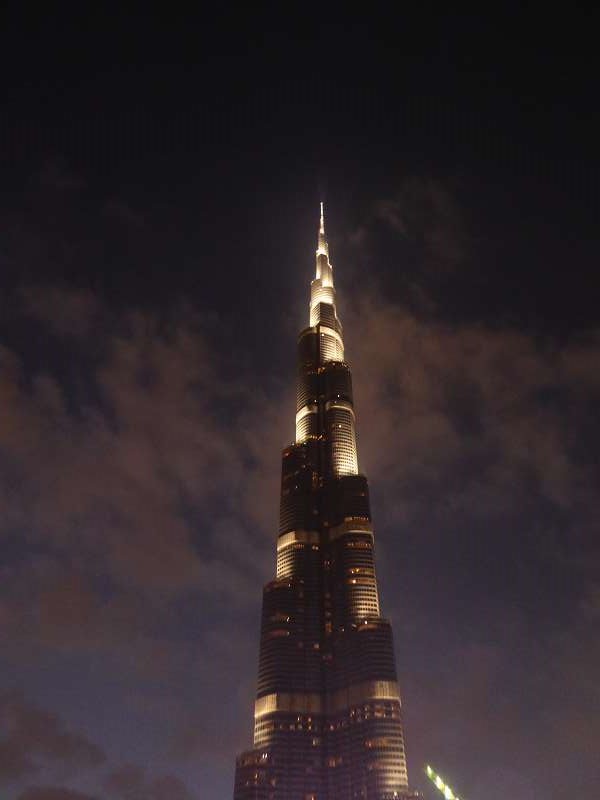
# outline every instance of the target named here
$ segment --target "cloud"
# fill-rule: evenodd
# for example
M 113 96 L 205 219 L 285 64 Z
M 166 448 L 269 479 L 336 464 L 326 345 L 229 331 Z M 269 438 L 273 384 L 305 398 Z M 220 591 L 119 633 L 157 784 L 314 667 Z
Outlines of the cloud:
M 463 269 L 471 251 L 470 237 L 461 207 L 450 187 L 442 181 L 429 177 L 408 176 L 401 181 L 393 195 L 378 202 L 373 209 L 371 219 L 364 223 L 349 235 L 349 240 L 353 248 L 371 249 L 372 232 L 377 224 L 395 235 L 419 255 L 419 265 L 424 272 L 451 273 L 459 268 Z
M 580 782 L 593 786 L 591 743 L 600 736 L 593 682 L 600 666 L 600 652 L 594 623 L 600 574 L 597 503 L 598 466 L 589 456 L 600 443 L 598 419 L 600 345 L 594 330 L 566 342 L 544 341 L 514 329 L 465 324 L 438 324 L 374 295 L 361 300 L 344 318 L 353 372 L 358 419 L 360 465 L 370 477 L 384 612 L 393 617 L 405 696 L 409 763 L 431 761 L 468 796 L 531 796 L 543 786 L 546 796 L 559 799 Z M 413 778 L 419 786 L 420 775 L 413 765 Z M 496 763 L 496 770 L 480 766 Z
M 489 620 L 493 628 L 485 643 L 474 633 L 471 642 L 453 640 L 442 631 L 448 620 L 428 619 L 429 635 L 438 640 L 427 648 L 428 660 L 419 674 L 413 670 L 405 676 L 406 721 L 409 759 L 413 766 L 413 778 L 420 779 L 415 765 L 430 760 L 467 796 L 484 795 L 498 800 L 512 790 L 520 797 L 535 796 L 543 786 L 545 796 L 558 800 L 568 795 L 569 787 L 591 788 L 597 778 L 594 747 L 600 733 L 594 684 L 600 660 L 597 636 L 591 629 L 579 622 L 555 635 L 533 629 L 525 614 L 512 609 L 504 614 L 504 630 L 498 630 L 499 615 Z M 415 636 L 405 637 L 405 645 L 414 646 Z
M 105 765 L 108 759 L 104 751 L 82 734 L 69 730 L 57 714 L 45 710 L 28 702 L 17 692 L 4 692 L 0 697 L 0 784 L 6 786 L 27 782 L 42 773 L 47 777 L 53 775 L 63 780 Z M 124 765 L 110 770 L 104 779 L 104 786 L 112 800 L 193 800 L 193 796 L 180 779 L 172 775 L 147 776 L 142 768 L 132 765 Z M 18 795 L 18 800 L 95 800 L 92 796 L 63 786 L 35 785 L 27 788 Z
M 599 389 L 596 371 L 590 367 L 600 355 L 598 337 L 560 347 L 539 345 L 532 337 L 510 329 L 487 329 L 479 325 L 439 325 L 419 318 L 377 297 L 360 302 L 348 327 L 355 377 L 358 412 L 369 427 L 361 444 L 361 455 L 369 472 L 378 483 L 395 484 L 408 493 L 418 481 L 442 491 L 440 499 L 464 502 L 461 493 L 470 496 L 469 513 L 490 513 L 490 486 L 503 498 L 501 508 L 507 509 L 506 493 L 529 490 L 533 480 L 536 493 L 557 506 L 577 508 L 581 493 L 591 490 L 596 469 L 577 455 L 587 436 L 599 434 L 593 409 Z M 449 479 L 451 467 L 458 470 L 459 485 Z
M 240 737 L 234 705 L 252 694 L 253 675 L 240 680 L 240 665 L 255 658 L 256 637 L 238 633 L 232 638 L 220 631 L 228 614 L 239 620 L 260 601 L 260 584 L 271 575 L 276 527 L 279 452 L 291 424 L 285 409 L 240 373 L 239 364 L 220 351 L 195 314 L 183 308 L 169 321 L 138 310 L 111 315 L 97 298 L 82 303 L 58 289 L 46 303 L 42 287 L 20 295 L 37 301 L 22 304 L 21 314 L 48 328 L 50 357 L 41 370 L 15 349 L 0 349 L 0 393 L 5 411 L 0 422 L 0 493 L 6 501 L 0 532 L 6 557 L 0 569 L 0 618 L 11 642 L 4 654 L 14 669 L 34 656 L 46 665 L 82 657 L 101 659 L 105 678 L 124 688 L 123 706 L 150 725 L 166 719 L 164 750 L 177 759 L 190 756 L 192 724 L 203 726 L 210 717 L 235 739 Z M 98 328 L 103 341 L 93 343 L 95 358 L 73 360 L 74 384 L 64 380 L 58 365 L 69 346 L 52 316 L 61 306 L 80 310 L 78 346 L 87 348 L 87 310 L 108 322 Z M 146 778 L 138 791 L 159 796 L 187 796 L 175 778 Z M 215 709 L 205 693 L 217 698 L 222 676 L 238 689 Z M 92 386 L 92 391 L 79 394 L 79 382 Z M 229 750 L 224 735 L 216 749 Z M 175 687 L 166 699 L 164 685 Z M 51 670 L 45 668 L 45 680 L 51 682 Z
M 41 186 L 51 190 L 53 194 L 64 192 L 70 194 L 79 192 L 87 184 L 80 174 L 76 174 L 62 158 L 50 158 L 45 161 L 39 172 L 35 177 L 35 182 Z
M 53 768 L 73 773 L 99 766 L 107 759 L 103 750 L 83 735 L 69 730 L 57 714 L 46 711 L 26 701 L 22 695 L 16 692 L 3 692 L 0 696 L 0 728 L 2 735 L 0 742 L 0 781 L 5 783 L 34 775 L 41 769 Z
M 96 797 L 66 788 L 62 787 L 32 787 L 19 794 L 17 800 L 98 800 L 97 795 Z
M 44 324 L 54 333 L 64 337 L 70 337 L 80 340 L 90 336 L 98 322 L 103 309 L 96 295 L 88 289 L 73 289 L 66 291 L 56 286 L 46 285 L 28 285 L 19 287 L 17 294 L 18 301 L 24 314 L 29 318 Z
M 126 227 L 137 228 L 143 228 L 145 223 L 143 215 L 132 207 L 128 202 L 118 197 L 113 197 L 106 202 L 105 213 L 109 216 L 117 220 Z
M 75 390 L 50 370 L 31 374 L 26 363 L 7 347 L 0 348 L 0 390 L 4 411 L 0 425 L 0 489 L 9 511 L 0 524 L 0 535 L 15 547 L 15 558 L 5 572 L 1 606 L 16 634 L 72 639 L 122 631 L 128 616 L 140 610 L 139 593 L 161 592 L 170 595 L 194 587 L 208 594 L 216 591 L 231 603 L 243 602 L 258 581 L 249 573 L 241 552 L 255 552 L 258 575 L 271 556 L 267 546 L 276 522 L 277 452 L 284 439 L 283 413 L 259 390 L 220 372 L 211 344 L 193 316 L 183 317 L 165 329 L 151 313 L 127 312 L 104 335 L 103 356 L 81 379 L 93 383 L 96 402 L 80 400 Z M 62 308 L 70 309 L 68 328 L 86 332 L 86 317 L 101 308 L 97 300 L 54 290 L 47 296 L 38 288 L 28 291 L 25 312 L 55 328 Z M 104 590 L 96 590 L 92 575 L 105 575 Z M 241 550 L 232 558 L 229 546 L 237 536 Z M 257 432 L 256 419 L 267 424 Z
M 193 796 L 188 790 L 183 782 L 175 776 L 167 775 L 154 778 L 147 777 L 144 770 L 134 765 L 124 765 L 111 773 L 108 777 L 105 784 L 111 798 L 118 800 L 194 800 Z
M 41 368 L 15 347 L 0 348 L 0 500 L 5 510 L 0 527 L 6 557 L 0 573 L 0 617 L 15 653 L 20 644 L 69 653 L 93 648 L 126 688 L 125 708 L 165 732 L 161 754 L 223 772 L 232 769 L 234 744 L 246 744 L 251 729 L 250 714 L 261 583 L 272 574 L 280 448 L 290 434 L 294 403 L 291 388 L 256 381 L 189 307 L 167 316 L 132 309 L 109 313 L 100 297 L 35 286 L 20 294 L 21 313 L 49 332 L 50 356 Z M 475 797 L 487 780 L 501 783 L 497 775 L 459 773 L 469 747 L 478 754 L 474 763 L 494 763 L 494 752 L 509 752 L 520 777 L 503 764 L 503 791 L 529 792 L 526 760 L 543 763 L 545 747 L 559 761 L 567 730 L 579 747 L 597 734 L 597 723 L 584 706 L 599 657 L 588 626 L 597 618 L 598 550 L 594 511 L 598 471 L 588 452 L 599 437 L 597 420 L 599 336 L 595 333 L 567 342 L 542 342 L 511 327 L 435 323 L 373 293 L 342 313 L 355 386 L 360 462 L 371 482 L 384 610 L 394 621 L 407 699 L 409 758 L 429 758 L 434 751 Z M 133 766 L 112 770 L 110 797 L 185 798 L 187 790 L 175 777 L 158 779 Z M 12 776 L 34 774 L 38 758 L 10 747 L 5 762 Z M 74 340 L 84 353 L 93 339 L 93 358 L 72 361 L 70 381 L 58 366 Z M 556 720 L 550 726 L 540 708 L 544 697 L 561 698 L 564 675 L 572 678 L 568 704 L 546 701 Z M 60 308 L 69 309 L 64 329 L 57 317 Z M 224 701 L 220 686 L 235 687 Z

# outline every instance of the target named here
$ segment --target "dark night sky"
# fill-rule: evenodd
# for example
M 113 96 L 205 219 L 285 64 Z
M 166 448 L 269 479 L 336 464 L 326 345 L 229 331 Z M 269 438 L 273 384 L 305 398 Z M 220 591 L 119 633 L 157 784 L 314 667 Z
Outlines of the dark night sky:
M 347 9 L 306 4 L 283 15 L 280 6 L 187 13 L 176 7 L 125 13 L 118 7 L 34 16 L 33 8 L 7 12 L 3 28 L 0 142 L 0 796 L 13 800 L 231 800 L 235 752 L 250 744 L 261 586 L 274 571 L 280 449 L 293 436 L 295 335 L 306 322 L 320 198 L 327 203 L 329 238 L 356 392 L 361 467 L 371 479 L 383 607 L 393 622 L 405 710 L 409 776 L 433 800 L 421 769 L 427 760 L 468 800 L 593 800 L 600 781 L 600 543 L 598 527 L 600 356 L 598 310 L 599 207 L 597 13 L 529 6 L 493 17 L 442 14 L 433 6 L 409 13 L 377 4 L 352 17 Z

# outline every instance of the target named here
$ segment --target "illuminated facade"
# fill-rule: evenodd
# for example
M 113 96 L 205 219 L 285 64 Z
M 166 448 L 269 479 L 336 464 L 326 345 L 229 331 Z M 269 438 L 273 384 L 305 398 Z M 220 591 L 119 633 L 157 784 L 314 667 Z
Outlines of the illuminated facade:
M 380 615 L 367 480 L 358 470 L 351 373 L 344 357 L 342 326 L 337 316 L 334 283 L 321 206 L 315 277 L 311 284 L 310 325 L 299 334 L 296 430 L 296 441 L 283 451 L 280 514 L 276 577 L 264 587 L 257 696 L 255 704 L 254 747 L 237 758 L 234 800 L 407 800 L 418 796 L 408 789 L 400 703 L 390 623 Z

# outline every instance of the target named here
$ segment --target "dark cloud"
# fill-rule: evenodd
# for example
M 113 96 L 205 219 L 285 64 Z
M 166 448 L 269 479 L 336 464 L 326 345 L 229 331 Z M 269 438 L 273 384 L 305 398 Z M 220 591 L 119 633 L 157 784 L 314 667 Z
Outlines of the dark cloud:
M 28 782 L 42 773 L 60 775 L 63 779 L 80 775 L 107 764 L 106 753 L 83 735 L 69 730 L 59 716 L 27 702 L 20 693 L 5 693 L 0 696 L 0 783 L 6 787 L 14 786 L 16 782 Z M 104 780 L 105 788 L 110 798 L 126 800 L 193 800 L 193 796 L 182 781 L 173 775 L 147 776 L 142 769 L 133 765 L 123 765 L 108 772 Z M 29 787 L 18 795 L 18 800 L 94 800 L 91 795 L 64 786 L 37 785 Z
M 354 262 L 360 262 L 358 269 L 363 285 L 365 271 L 371 281 L 376 275 L 381 279 L 385 277 L 392 287 L 401 284 L 404 300 L 410 299 L 413 306 L 433 311 L 437 304 L 437 294 L 433 290 L 440 287 L 444 288 L 462 272 L 461 279 L 472 270 L 472 259 L 476 250 L 466 218 L 467 214 L 451 181 L 432 177 L 408 176 L 399 181 L 392 192 L 384 199 L 374 200 L 368 212 L 361 214 L 361 222 L 347 233 L 349 265 L 344 264 L 344 273 L 357 268 Z M 390 254 L 394 255 L 386 271 L 372 268 L 380 259 L 390 262 Z
M 114 800 L 195 800 L 181 780 L 173 776 L 163 776 L 156 778 L 150 778 L 146 776 L 144 770 L 134 765 L 124 765 L 110 774 L 106 781 L 106 788 Z
M 452 192 L 441 180 L 413 176 L 402 181 L 394 197 L 380 202 L 375 212 L 375 217 L 383 221 L 396 233 L 422 250 L 424 256 L 421 260 L 421 264 L 431 269 L 451 270 L 464 263 L 468 255 L 469 240 L 461 209 Z
M 553 504 L 578 510 L 579 493 L 592 489 L 596 466 L 580 457 L 583 443 L 599 435 L 594 409 L 600 387 L 596 370 L 591 369 L 600 356 L 597 334 L 562 346 L 540 344 L 531 336 L 509 329 L 492 329 L 477 325 L 445 326 L 423 321 L 400 308 L 376 298 L 361 303 L 348 327 L 361 412 L 368 423 L 360 453 L 377 482 L 384 481 L 409 487 L 412 473 L 421 480 L 446 484 L 448 464 L 478 467 L 470 477 L 459 471 L 462 489 L 469 494 L 471 512 L 477 510 L 475 487 L 480 479 L 501 492 L 529 487 L 525 478 L 533 480 L 539 493 Z M 486 500 L 483 512 L 491 512 Z
M 256 565 L 260 573 L 275 512 L 266 502 L 277 488 L 274 466 L 283 434 L 282 414 L 261 392 L 218 375 L 210 343 L 190 318 L 180 320 L 165 333 L 154 316 L 137 312 L 126 315 L 105 338 L 106 356 L 91 374 L 101 403 L 74 408 L 68 387 L 49 371 L 27 377 L 24 364 L 16 354 L 3 347 L 0 385 L 5 411 L 0 428 L 2 487 L 9 513 L 0 525 L 2 535 L 11 542 L 17 529 L 24 531 L 15 547 L 28 555 L 11 563 L 3 591 L 5 613 L 22 635 L 86 637 L 122 631 L 141 591 L 179 592 L 193 586 L 206 593 L 226 593 L 230 601 L 239 602 L 251 592 L 255 582 L 247 573 L 246 562 L 250 552 L 262 554 Z M 25 295 L 36 302 L 25 309 L 53 327 L 65 307 L 80 321 L 68 328 L 84 329 L 87 315 L 99 306 L 96 300 L 55 290 L 46 295 L 36 288 Z M 103 574 L 114 590 L 99 597 L 89 573 Z M 257 432 L 253 420 L 257 417 L 273 428 L 268 434 L 271 452 L 262 448 L 263 429 Z M 211 515 L 199 548 L 196 535 L 199 518 Z M 230 544 L 237 542 L 234 560 L 224 550 L 225 530 Z M 114 604 L 116 592 L 123 613 L 120 621 Z M 21 595 L 24 584 L 28 586 L 27 603 Z
M 19 287 L 17 294 L 18 300 L 24 314 L 28 319 L 37 321 L 46 326 L 51 332 L 63 337 L 71 337 L 81 340 L 90 336 L 98 323 L 98 319 L 103 309 L 94 293 L 88 289 L 75 289 L 68 291 L 55 286 L 30 285 Z
M 52 191 L 52 194 L 59 193 L 76 193 L 86 185 L 85 179 L 81 175 L 76 173 L 67 163 L 64 158 L 54 157 L 45 160 L 39 172 L 36 176 L 36 181 L 40 186 L 48 188 Z
M 107 759 L 103 750 L 83 735 L 69 730 L 57 714 L 46 711 L 26 701 L 22 695 L 16 692 L 3 692 L 0 696 L 0 730 L 2 734 L 0 741 L 0 781 L 6 784 L 18 779 L 33 776 L 42 769 L 52 768 L 73 773 L 99 766 Z
M 114 218 L 120 222 L 126 227 L 140 228 L 144 226 L 144 219 L 142 214 L 133 209 L 129 203 L 117 197 L 113 197 L 106 203 L 105 210 L 107 215 Z
M 57 787 L 34 787 L 24 791 L 18 796 L 17 800 L 98 800 L 98 797 L 65 788 Z
M 3 347 L 0 385 L 5 411 L 0 427 L 0 485 L 8 510 L 0 525 L 6 557 L 1 567 L 0 615 L 11 642 L 5 653 L 13 670 L 33 657 L 54 663 L 59 652 L 67 660 L 82 654 L 89 664 L 103 663 L 103 674 L 126 686 L 125 706 L 145 719 L 171 718 L 163 746 L 175 759 L 195 757 L 209 721 L 221 733 L 212 739 L 212 749 L 229 755 L 230 742 L 242 739 L 231 714 L 222 719 L 223 703 L 216 703 L 222 678 L 238 687 L 228 700 L 229 707 L 251 696 L 253 676 L 239 677 L 239 664 L 254 658 L 255 632 L 230 635 L 221 630 L 225 613 L 242 616 L 258 598 L 257 588 L 268 576 L 273 558 L 271 540 L 276 518 L 278 451 L 285 440 L 284 415 L 277 402 L 229 371 L 194 315 L 183 312 L 166 326 L 150 313 L 126 311 L 104 331 L 97 364 L 87 362 L 81 367 L 95 386 L 95 402 L 83 402 L 50 363 L 39 373 L 13 350 Z M 89 334 L 87 313 L 105 312 L 97 298 L 91 305 L 56 288 L 45 303 L 45 289 L 37 288 L 20 296 L 37 299 L 20 312 L 60 335 L 55 346 L 60 354 L 65 340 L 52 314 L 62 306 L 82 313 L 75 328 L 82 343 Z M 180 791 L 174 779 L 149 780 L 138 792 L 152 791 L 157 797 Z M 191 676 L 198 696 L 189 696 Z M 165 695 L 166 684 L 181 688 Z

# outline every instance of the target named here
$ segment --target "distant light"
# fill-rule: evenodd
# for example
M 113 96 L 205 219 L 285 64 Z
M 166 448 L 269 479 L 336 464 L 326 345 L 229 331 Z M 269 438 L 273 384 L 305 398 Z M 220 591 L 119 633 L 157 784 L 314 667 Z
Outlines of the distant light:
M 445 800 L 460 800 L 460 799 L 438 774 L 437 775 L 429 765 L 426 765 L 425 771 L 428 777 L 444 796 Z

